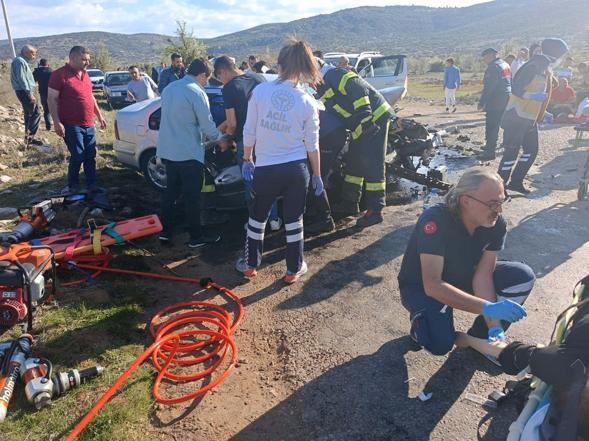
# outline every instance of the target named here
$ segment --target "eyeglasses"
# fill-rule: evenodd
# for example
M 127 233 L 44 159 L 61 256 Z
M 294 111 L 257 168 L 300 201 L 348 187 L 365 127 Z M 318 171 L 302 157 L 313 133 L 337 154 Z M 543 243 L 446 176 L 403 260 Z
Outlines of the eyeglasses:
M 487 203 L 476 198 L 475 197 L 468 194 L 463 195 L 484 205 L 492 211 L 495 212 L 499 212 L 502 208 L 503 204 L 511 201 L 511 200 L 510 196 L 502 201 L 495 201 Z

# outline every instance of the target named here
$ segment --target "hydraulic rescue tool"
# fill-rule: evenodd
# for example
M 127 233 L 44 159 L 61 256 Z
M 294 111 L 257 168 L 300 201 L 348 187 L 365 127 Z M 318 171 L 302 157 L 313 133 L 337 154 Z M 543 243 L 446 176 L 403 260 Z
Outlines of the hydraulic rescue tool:
M 52 364 L 49 360 L 42 358 L 27 358 L 21 370 L 21 378 L 25 386 L 25 394 L 28 401 L 38 409 L 52 405 L 52 399 L 57 398 L 69 390 L 73 389 L 86 382 L 89 379 L 101 375 L 105 368 L 99 365 L 78 371 L 76 368 L 66 372 L 58 372 L 52 376 Z
M 24 334 L 18 339 L 8 343 L 4 343 L 0 344 L 1 365 L 0 376 L 0 422 L 3 422 L 6 416 L 8 407 L 13 394 L 16 383 L 21 373 L 21 369 L 30 350 L 33 340 L 32 336 L 28 334 Z
M 12 231 L 7 233 L 2 234 L 2 241 L 10 244 L 14 244 L 24 242 L 32 238 L 34 234 L 42 230 L 55 218 L 56 214 L 51 200 L 45 200 L 35 204 L 30 208 L 20 208 L 18 211 L 20 221 Z

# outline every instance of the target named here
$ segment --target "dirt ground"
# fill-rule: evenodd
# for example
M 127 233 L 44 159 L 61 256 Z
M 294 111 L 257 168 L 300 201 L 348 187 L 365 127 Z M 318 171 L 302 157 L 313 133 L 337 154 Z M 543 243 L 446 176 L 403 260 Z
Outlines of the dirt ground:
M 218 229 L 223 235 L 222 243 L 193 255 L 179 240 L 175 247 L 159 247 L 152 238 L 141 243 L 157 251 L 157 261 L 167 263 L 183 276 L 211 277 L 216 281 L 235 290 L 245 304 L 245 318 L 235 336 L 239 351 L 239 362 L 233 374 L 211 393 L 185 406 L 154 406 L 140 438 L 135 433 L 128 439 L 197 440 L 399 440 L 503 440 L 517 413 L 509 403 L 490 413 L 463 399 L 468 392 L 484 397 L 510 379 L 495 366 L 472 350 L 456 350 L 446 357 L 435 357 L 423 352 L 410 352 L 407 334 L 410 320 L 400 301 L 396 278 L 409 234 L 422 209 L 422 201 L 418 200 L 408 205 L 386 208 L 384 224 L 359 232 L 342 224 L 336 231 L 307 239 L 305 246 L 309 272 L 298 285 L 287 287 L 280 281 L 285 272 L 283 232 L 268 234 L 263 266 L 257 278 L 247 283 L 233 267 L 243 245 L 245 214 L 236 215 L 229 224 Z M 518 197 L 506 204 L 505 215 L 509 223 L 508 241 L 501 258 L 524 261 L 533 267 L 539 279 L 527 305 L 529 317 L 510 328 L 510 338 L 531 342 L 547 342 L 557 313 L 569 304 L 574 283 L 586 274 L 589 202 L 577 202 L 576 192 L 589 144 L 574 149 L 571 144 L 574 134 L 572 127 L 550 127 L 540 132 L 541 150 L 528 185 L 535 191 L 528 197 Z M 458 127 L 471 140 L 459 143 L 455 134 L 445 139 L 453 157 L 445 158 L 454 180 L 461 171 L 478 163 L 472 156 L 484 140 L 484 118 L 473 107 L 461 106 L 456 114 L 445 114 L 442 107 L 420 102 L 404 102 L 400 114 L 442 128 Z M 169 303 L 208 296 L 185 286 L 145 281 L 141 286 L 148 294 L 146 317 Z M 466 330 L 472 317 L 457 313 L 457 329 Z M 416 397 L 423 390 L 434 395 L 425 403 Z M 136 201 L 158 197 L 147 189 Z M 161 272 L 154 260 L 146 260 L 148 269 Z M 82 407 L 90 406 L 93 399 L 88 396 Z M 496 169 L 498 160 L 487 165 Z M 131 200 L 123 204 L 135 208 Z
M 223 227 L 223 246 L 203 251 L 199 258 L 178 269 L 184 274 L 209 276 L 236 290 L 246 306 L 245 320 L 236 333 L 240 361 L 235 373 L 222 385 L 191 406 L 157 407 L 148 436 L 163 439 L 218 440 L 477 440 L 504 440 L 517 411 L 509 403 L 490 413 L 463 398 L 468 393 L 485 396 L 509 380 L 500 370 L 472 350 L 455 350 L 445 358 L 408 350 L 408 315 L 401 305 L 396 277 L 411 229 L 422 209 L 421 200 L 408 205 L 386 208 L 384 224 L 359 232 L 344 227 L 325 235 L 308 239 L 305 246 L 309 272 L 301 283 L 288 288 L 279 280 L 285 271 L 282 232 L 269 235 L 264 267 L 253 281 L 245 284 L 233 267 L 243 240 L 240 218 L 236 228 Z M 509 223 L 508 242 L 500 258 L 524 261 L 534 268 L 539 279 L 527 305 L 530 317 L 510 328 L 510 338 L 531 342 L 547 342 L 557 313 L 569 304 L 574 283 L 586 274 L 589 202 L 577 202 L 576 188 L 589 147 L 572 148 L 573 128 L 553 127 L 540 131 L 541 151 L 528 183 L 534 191 L 530 196 L 513 198 L 504 211 Z M 441 127 L 463 126 L 459 134 L 467 134 L 472 141 L 459 143 L 454 135 L 446 139 L 447 143 L 477 150 L 484 137 L 483 115 L 466 106 L 453 115 L 444 114 L 442 108 L 416 103 L 404 103 L 403 116 L 423 115 L 416 119 Z M 463 159 L 447 159 L 453 170 L 463 170 L 477 163 L 469 152 Z M 162 250 L 161 258 L 171 260 L 186 253 L 182 246 Z M 190 294 L 176 287 L 160 301 L 167 302 Z M 457 313 L 457 329 L 466 330 L 472 317 Z M 422 402 L 416 397 L 421 390 L 434 394 L 428 402 Z

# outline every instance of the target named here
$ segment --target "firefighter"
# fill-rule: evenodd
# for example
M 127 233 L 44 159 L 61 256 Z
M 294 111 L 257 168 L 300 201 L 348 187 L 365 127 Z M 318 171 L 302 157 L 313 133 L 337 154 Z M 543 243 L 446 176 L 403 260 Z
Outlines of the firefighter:
M 538 122 L 543 120 L 546 108 L 550 100 L 553 80 L 551 66 L 556 66 L 568 50 L 567 44 L 561 39 L 548 38 L 541 43 L 542 53 L 533 55 L 531 59 L 519 69 L 513 80 L 512 93 L 501 123 L 504 130 L 504 154 L 500 163 L 498 173 L 503 179 L 507 189 L 524 194 L 531 193 L 523 184 L 524 178 L 534 162 L 538 153 L 539 146 L 538 135 Z M 518 158 L 520 147 L 523 153 Z
M 393 115 L 391 107 L 380 93 L 355 73 L 344 69 L 331 66 L 318 59 L 323 77 L 323 83 L 317 86 L 317 95 L 325 105 L 327 111 L 339 117 L 347 129 L 351 130 L 351 141 L 346 159 L 344 182 L 342 188 L 342 200 L 333 207 L 334 211 L 348 215 L 359 214 L 359 205 L 363 187 L 365 188 L 367 210 L 357 222 L 357 226 L 366 227 L 383 222 L 382 211 L 386 204 L 385 197 L 386 186 L 385 177 L 385 159 L 389 122 Z

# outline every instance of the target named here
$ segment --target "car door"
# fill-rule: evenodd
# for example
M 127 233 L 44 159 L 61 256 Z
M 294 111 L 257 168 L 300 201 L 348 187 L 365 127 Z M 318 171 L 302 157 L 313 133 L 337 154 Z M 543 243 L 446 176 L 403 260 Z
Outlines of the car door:
M 406 56 L 402 55 L 391 55 L 393 56 L 373 57 L 371 65 L 363 69 L 360 73 L 370 84 L 378 90 L 384 89 L 392 87 L 402 86 L 406 87 L 407 73 L 407 63 Z

